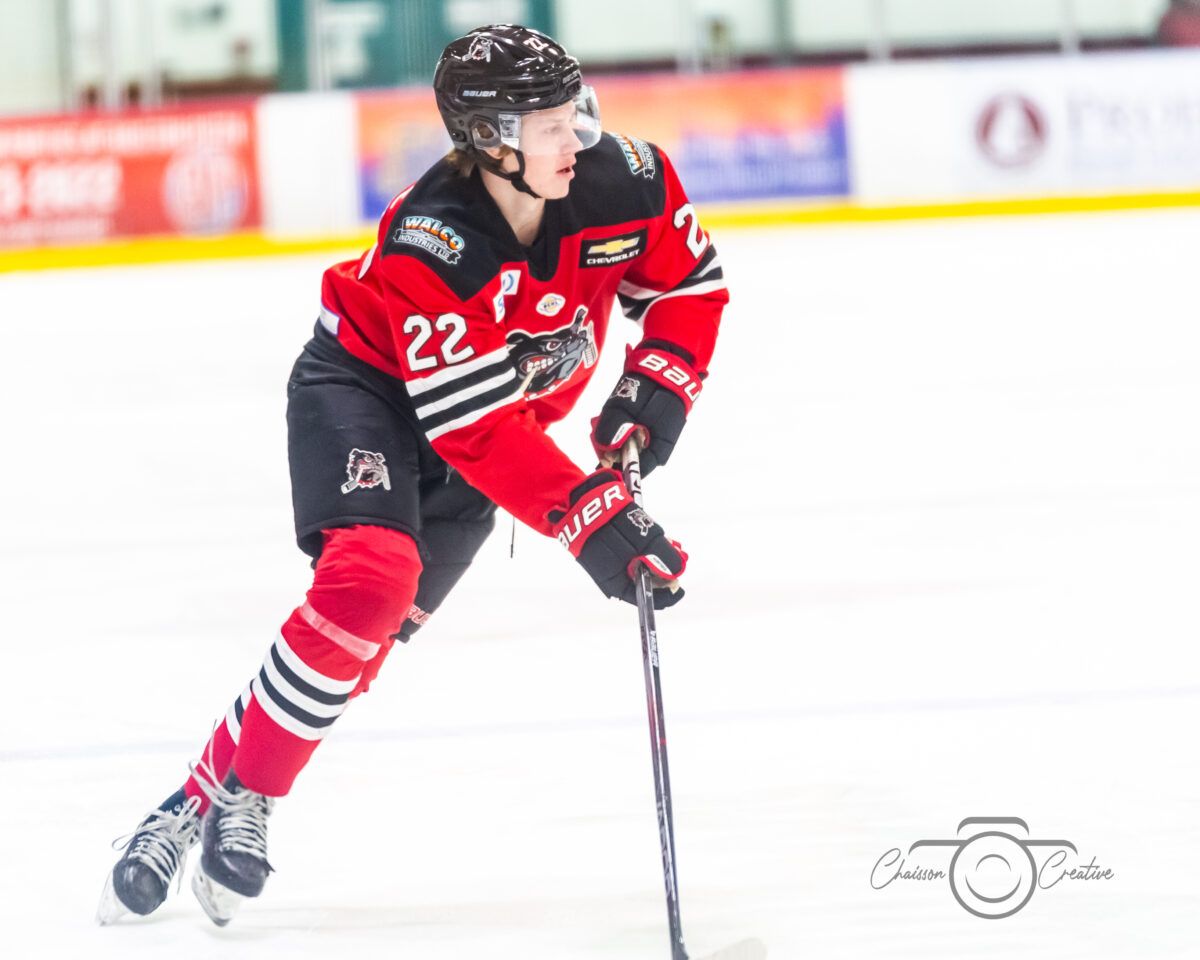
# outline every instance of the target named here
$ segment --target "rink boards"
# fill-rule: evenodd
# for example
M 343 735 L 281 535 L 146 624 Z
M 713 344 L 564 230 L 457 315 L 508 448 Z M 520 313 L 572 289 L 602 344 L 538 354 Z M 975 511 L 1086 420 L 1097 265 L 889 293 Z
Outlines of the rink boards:
M 597 83 L 607 129 L 657 142 L 668 153 L 708 226 L 713 228 L 1197 205 L 1200 201 L 1200 107 L 1193 78 L 1200 72 L 1200 52 L 1155 50 L 1135 53 L 1016 57 L 760 70 L 724 74 L 599 77 Z M 444 129 L 425 88 L 271 96 L 249 101 L 127 114 L 0 120 L 0 270 L 266 254 L 369 245 L 370 226 L 391 197 L 417 178 L 447 147 Z M 631 172 L 637 175 L 636 141 L 630 141 Z

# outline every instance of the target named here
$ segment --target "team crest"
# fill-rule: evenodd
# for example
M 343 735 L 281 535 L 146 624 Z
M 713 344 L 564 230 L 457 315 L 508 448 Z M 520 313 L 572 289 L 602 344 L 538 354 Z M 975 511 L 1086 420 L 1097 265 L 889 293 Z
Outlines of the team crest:
M 629 512 L 628 517 L 633 524 L 638 528 L 642 537 L 646 537 L 655 523 L 642 508 L 636 508 Z
M 341 485 L 341 493 L 347 494 L 357 489 L 370 489 L 381 486 L 386 490 L 391 491 L 390 479 L 384 456 L 382 454 L 354 448 L 350 452 L 346 468 L 348 480 Z
M 647 179 L 653 179 L 656 173 L 656 166 L 653 151 L 648 143 L 637 138 L 613 133 L 611 135 L 621 148 L 632 174 Z
M 612 398 L 628 400 L 632 402 L 636 402 L 638 393 L 639 383 L 636 379 L 629 377 L 624 377 L 618 384 L 611 396 Z
M 490 63 L 491 59 L 492 46 L 493 40 L 488 37 L 477 37 L 472 43 L 463 59 L 467 61 L 485 61 Z
M 510 332 L 506 338 L 510 357 L 519 374 L 525 380 L 524 393 L 529 400 L 553 391 L 575 374 L 580 367 L 591 369 L 598 357 L 593 323 L 586 320 L 588 311 L 585 306 L 579 306 L 571 325 L 549 333 L 533 334 L 518 330 Z
M 555 316 L 561 311 L 566 302 L 565 298 L 558 294 L 550 293 L 544 296 L 538 304 L 536 308 L 537 312 L 545 316 Z
M 461 252 L 465 246 L 465 241 L 454 228 L 437 219 L 423 216 L 408 216 L 403 218 L 400 226 L 392 235 L 392 242 L 418 247 L 452 265 L 457 264 L 461 258 Z

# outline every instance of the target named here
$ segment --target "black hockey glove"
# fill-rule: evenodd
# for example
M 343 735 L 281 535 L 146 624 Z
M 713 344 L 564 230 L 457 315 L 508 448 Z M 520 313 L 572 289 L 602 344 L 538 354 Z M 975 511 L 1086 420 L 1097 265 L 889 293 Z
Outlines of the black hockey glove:
M 636 348 L 628 348 L 623 376 L 592 425 L 592 443 L 602 463 L 608 465 L 615 462 L 624 443 L 635 430 L 643 434 L 640 462 L 642 475 L 648 475 L 655 467 L 668 461 L 694 402 L 701 390 L 701 375 L 693 368 L 693 358 L 687 350 L 663 341 L 645 340 Z
M 599 469 L 571 491 L 568 506 L 549 513 L 555 536 L 576 558 L 606 596 L 636 604 L 635 571 L 643 561 L 652 573 L 654 607 L 658 610 L 678 602 L 685 592 L 672 582 L 685 571 L 687 556 L 678 543 L 667 538 L 662 528 L 635 504 L 620 474 L 613 469 Z

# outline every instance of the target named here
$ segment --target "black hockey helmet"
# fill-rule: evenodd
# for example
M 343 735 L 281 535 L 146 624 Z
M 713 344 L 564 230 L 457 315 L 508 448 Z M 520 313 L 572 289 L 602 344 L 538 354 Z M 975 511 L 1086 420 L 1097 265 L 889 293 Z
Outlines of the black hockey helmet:
M 528 114 L 572 103 L 576 107 L 565 129 L 579 141 L 571 144 L 575 151 L 594 145 L 600 138 L 600 119 L 594 92 L 582 80 L 579 62 L 550 37 L 536 30 L 513 24 L 497 24 L 481 27 L 451 42 L 444 50 L 435 70 L 433 83 L 437 104 L 455 149 L 477 155 L 481 165 L 513 182 L 520 189 L 533 193 L 523 181 L 524 154 L 557 152 L 563 148 L 562 138 L 538 136 L 522 122 Z M 502 173 L 499 162 L 483 151 L 505 145 L 518 153 L 519 172 L 515 174 Z

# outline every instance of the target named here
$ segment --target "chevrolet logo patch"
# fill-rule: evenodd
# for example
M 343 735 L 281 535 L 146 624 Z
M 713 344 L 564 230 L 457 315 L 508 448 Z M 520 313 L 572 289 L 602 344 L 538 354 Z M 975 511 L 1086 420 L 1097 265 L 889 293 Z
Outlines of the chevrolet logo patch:
M 635 237 L 631 238 L 620 238 L 600 244 L 595 244 L 589 245 L 587 252 L 589 256 L 619 253 L 628 249 L 638 246 L 639 242 L 638 238 Z
M 643 252 L 648 230 L 643 229 L 633 233 L 596 240 L 584 240 L 581 248 L 580 267 L 603 267 L 625 262 L 638 256 Z

